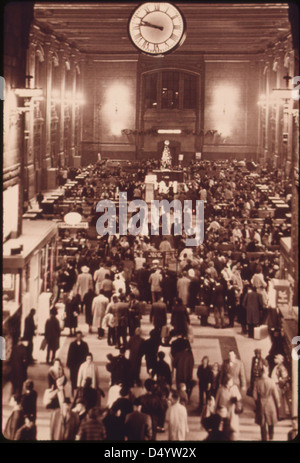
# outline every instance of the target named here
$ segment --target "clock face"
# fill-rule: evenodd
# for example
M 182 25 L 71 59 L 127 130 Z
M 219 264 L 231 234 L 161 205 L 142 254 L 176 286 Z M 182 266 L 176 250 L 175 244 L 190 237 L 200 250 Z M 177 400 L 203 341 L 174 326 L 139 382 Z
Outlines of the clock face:
M 184 18 L 177 7 L 169 3 L 156 3 L 151 2 L 144 3 L 135 9 L 129 20 L 129 35 L 134 45 L 141 51 L 149 55 L 163 55 L 172 51 L 182 44 L 185 38 L 185 23 Z

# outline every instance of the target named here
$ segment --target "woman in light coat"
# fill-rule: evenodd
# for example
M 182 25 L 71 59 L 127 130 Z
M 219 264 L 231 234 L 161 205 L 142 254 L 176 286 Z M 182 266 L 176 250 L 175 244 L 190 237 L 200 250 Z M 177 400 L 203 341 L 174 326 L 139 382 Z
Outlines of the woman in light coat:
M 86 357 L 86 361 L 83 363 L 81 365 L 78 372 L 77 383 L 77 387 L 84 387 L 86 380 L 87 377 L 90 377 L 92 380 L 91 387 L 94 389 L 98 389 L 100 384 L 100 381 L 98 368 L 93 362 L 93 355 L 89 352 Z

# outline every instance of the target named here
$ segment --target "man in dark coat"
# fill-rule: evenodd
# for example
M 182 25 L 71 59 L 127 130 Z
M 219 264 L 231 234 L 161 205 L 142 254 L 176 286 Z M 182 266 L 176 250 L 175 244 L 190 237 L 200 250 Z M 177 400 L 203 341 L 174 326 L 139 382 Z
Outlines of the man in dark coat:
M 243 300 L 242 304 L 246 311 L 246 317 L 248 328 L 248 334 L 249 338 L 254 338 L 254 327 L 260 325 L 260 316 L 263 309 L 263 302 L 261 294 L 257 293 L 254 287 L 251 285 L 248 290 Z
M 89 353 L 89 348 L 86 342 L 82 340 L 82 332 L 77 330 L 76 335 L 76 340 L 71 343 L 69 347 L 67 358 L 67 366 L 70 370 L 70 376 L 72 387 L 72 393 L 74 393 L 75 388 L 76 390 L 78 372 L 81 364 L 85 362 L 87 354 Z
M 46 321 L 45 328 L 45 337 L 47 345 L 47 355 L 46 360 L 47 364 L 51 363 L 52 364 L 54 360 L 56 351 L 59 347 L 60 329 L 59 322 L 56 317 L 57 311 L 54 307 L 50 312 L 50 318 Z M 50 352 L 52 355 L 50 363 Z
M 158 352 L 157 357 L 158 355 L 158 360 L 155 365 L 152 371 L 152 374 L 153 378 L 156 374 L 157 378 L 157 382 L 159 383 L 163 383 L 164 382 L 170 386 L 172 385 L 171 371 L 169 366 L 167 362 L 164 361 L 165 355 L 165 353 L 161 351 L 162 352 Z
M 34 316 L 36 312 L 35 309 L 31 309 L 30 313 L 29 314 L 25 319 L 24 324 L 24 332 L 23 339 L 27 341 L 28 341 L 28 362 L 29 364 L 34 363 L 34 360 L 32 356 L 33 348 L 33 339 L 35 332 L 36 326 L 34 320 Z
M 154 329 L 159 331 L 160 334 L 162 327 L 166 325 L 167 321 L 167 307 L 165 303 L 163 301 L 163 297 L 161 297 L 159 301 L 152 304 L 152 308 L 150 314 L 150 322 L 152 322 L 154 326 Z
M 144 345 L 145 341 L 141 337 L 140 332 L 141 334 L 140 328 L 136 328 L 135 335 L 131 337 L 128 344 L 129 352 L 129 359 L 130 363 L 131 377 L 133 384 L 141 385 L 140 374 L 141 364 L 142 358 L 144 354 Z
M 85 320 L 86 322 L 89 326 L 89 331 L 91 334 L 92 330 L 93 319 L 92 310 L 92 302 L 96 294 L 92 288 L 89 288 L 88 292 L 84 295 L 82 304 L 84 313 L 85 313 Z
M 109 362 L 106 366 L 107 371 L 111 372 L 111 386 L 118 384 L 129 385 L 130 381 L 130 364 L 129 360 L 125 356 L 125 348 L 121 346 L 119 355 L 115 357 L 111 354 L 107 355 Z
M 136 398 L 133 404 L 133 412 L 127 415 L 125 421 L 125 440 L 132 441 L 146 441 L 152 439 L 152 426 L 151 417 L 147 414 L 141 412 L 142 407 L 140 399 Z
M 190 322 L 189 316 L 185 306 L 183 304 L 181 299 L 177 298 L 175 302 L 175 304 L 172 310 L 171 323 L 171 324 L 174 328 L 174 334 L 180 334 L 187 335 L 188 325 Z
M 28 341 L 19 340 L 18 344 L 14 347 L 12 352 L 11 359 L 11 380 L 13 389 L 11 394 L 21 396 L 24 382 L 27 378 L 27 368 L 28 364 L 27 347 L 26 345 Z
M 153 369 L 156 364 L 157 360 L 157 353 L 160 345 L 161 339 L 160 334 L 158 330 L 152 329 L 149 334 L 150 338 L 144 341 L 144 351 L 145 355 L 147 372 L 149 373 Z
M 190 397 L 193 385 L 193 375 L 194 359 L 193 354 L 191 349 L 187 348 L 183 351 L 179 352 L 175 355 L 174 362 L 174 366 L 176 370 L 176 381 L 177 389 L 179 389 L 180 383 L 185 383 L 188 397 L 189 399 Z

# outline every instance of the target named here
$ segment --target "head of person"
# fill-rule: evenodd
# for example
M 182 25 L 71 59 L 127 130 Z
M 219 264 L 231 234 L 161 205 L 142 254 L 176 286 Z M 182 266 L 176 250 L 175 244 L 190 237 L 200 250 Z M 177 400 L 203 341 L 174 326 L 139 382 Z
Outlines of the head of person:
M 32 380 L 26 380 L 25 385 L 25 387 L 26 391 L 30 391 L 29 392 L 33 390 L 34 386 L 34 384 Z
M 88 418 L 92 420 L 96 420 L 99 415 L 99 409 L 96 407 L 94 407 L 90 409 L 88 413 Z
M 208 366 L 209 360 L 208 356 L 204 356 L 202 359 L 202 365 L 206 368 Z
M 161 361 L 163 361 L 165 357 L 165 353 L 161 351 L 156 355 L 158 355 L 158 359 Z
M 33 317 L 36 313 L 36 311 L 33 307 L 30 312 L 30 316 L 32 316 Z
M 89 388 L 90 386 L 91 388 L 92 382 L 92 378 L 90 377 L 86 377 L 85 382 L 85 387 Z
M 236 359 L 236 355 L 234 350 L 230 350 L 228 354 L 228 357 L 230 362 L 234 362 Z
M 277 354 L 274 358 L 274 360 L 275 364 L 279 365 L 283 363 L 284 362 L 284 358 L 283 355 L 279 354 Z
M 91 364 L 93 360 L 93 356 L 92 353 L 89 352 L 86 356 L 86 362 L 89 364 Z
M 141 398 L 135 398 L 133 402 L 133 410 L 135 411 L 139 411 L 140 413 L 142 406 L 140 399 Z
M 147 392 L 151 392 L 153 390 L 155 383 L 155 381 L 153 379 L 149 378 L 145 380 L 144 386 L 147 391 Z
M 180 398 L 179 392 L 177 391 L 173 391 L 171 394 L 171 400 L 172 404 L 174 404 L 178 402 Z
M 82 340 L 82 332 L 81 331 L 77 331 L 76 334 L 76 341 L 79 342 Z
M 261 358 L 261 349 L 255 349 L 254 351 L 255 355 L 257 358 Z
M 60 359 L 59 358 L 55 358 L 53 365 L 53 368 L 56 370 L 61 370 L 62 368 L 62 364 Z
M 186 391 L 186 384 L 184 383 L 180 383 L 179 386 L 179 391 Z

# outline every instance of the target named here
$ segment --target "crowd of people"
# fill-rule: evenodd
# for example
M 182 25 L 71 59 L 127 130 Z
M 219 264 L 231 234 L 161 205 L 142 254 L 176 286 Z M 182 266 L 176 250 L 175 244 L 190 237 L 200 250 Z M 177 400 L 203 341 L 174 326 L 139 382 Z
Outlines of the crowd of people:
M 272 278 L 279 278 L 279 239 L 290 234 L 288 223 L 276 220 L 269 215 L 263 219 L 257 219 L 257 209 L 266 207 L 268 196 L 257 187 L 257 177 L 245 174 L 230 164 L 194 163 L 185 170 L 185 184 L 160 182 L 155 187 L 155 199 L 202 200 L 205 204 L 205 240 L 199 247 L 186 247 L 186 234 L 161 236 L 108 235 L 91 240 L 82 231 L 80 237 L 86 238 L 74 256 L 62 255 L 55 273 L 52 306 L 45 328 L 46 362 L 50 365 L 47 388 L 43 399 L 45 407 L 52 410 L 50 432 L 52 440 L 155 440 L 157 432 L 164 432 L 168 422 L 169 440 L 186 440 L 188 431 L 188 407 L 193 389 L 197 383 L 193 376 L 195 361 L 192 348 L 193 331 L 190 322 L 190 314 L 197 313 L 203 326 L 208 325 L 213 313 L 215 329 L 223 329 L 241 324 L 241 333 L 252 337 L 261 324 L 267 324 L 273 341 L 280 328 L 272 291 Z M 289 375 L 284 363 L 282 347 L 274 342 L 267 359 L 261 359 L 261 353 L 255 351 L 251 373 L 251 383 L 248 390 L 243 362 L 237 358 L 237 352 L 231 351 L 222 365 L 210 365 L 208 357 L 203 358 L 197 370 L 199 393 L 199 414 L 202 426 L 208 433 L 207 440 L 239 440 L 239 416 L 242 412 L 245 393 L 254 399 L 257 423 L 261 426 L 262 440 L 272 439 L 276 422 L 288 413 L 290 388 Z M 6 438 L 21 440 L 36 438 L 36 402 L 32 381 L 25 383 L 26 393 L 22 390 L 28 359 L 32 362 L 32 341 L 34 334 L 34 310 L 26 320 L 26 333 L 13 352 L 12 369 L 19 381 L 13 387 L 14 407 L 5 429 Z M 127 192 L 128 200 L 145 197 L 145 175 L 158 165 L 156 160 L 133 166 L 129 171 L 117 166 L 113 180 L 104 161 L 89 167 L 90 174 L 84 185 L 78 186 L 76 194 L 88 199 L 93 210 L 100 199 L 116 199 L 119 191 Z M 78 319 L 82 313 L 91 333 L 101 340 L 106 336 L 108 345 L 119 349 L 119 355 L 108 354 L 106 369 L 112 375 L 105 408 L 100 376 L 92 355 L 78 328 Z M 290 185 L 279 178 L 279 173 L 262 171 L 258 180 L 269 187 L 269 195 L 282 196 L 290 202 Z M 62 328 L 69 328 L 69 336 L 76 339 L 70 343 L 66 365 L 69 375 L 57 356 Z M 144 339 L 142 320 L 147 313 L 153 326 L 148 339 Z M 145 358 L 148 377 L 143 385 L 140 376 L 142 358 Z M 32 404 L 24 408 L 25 395 L 31 394 Z M 70 380 L 72 395 L 66 398 L 66 384 Z M 94 226 L 99 215 L 90 216 L 90 227 Z M 68 174 L 74 178 L 77 172 L 73 169 Z M 65 176 L 59 180 L 64 185 Z

